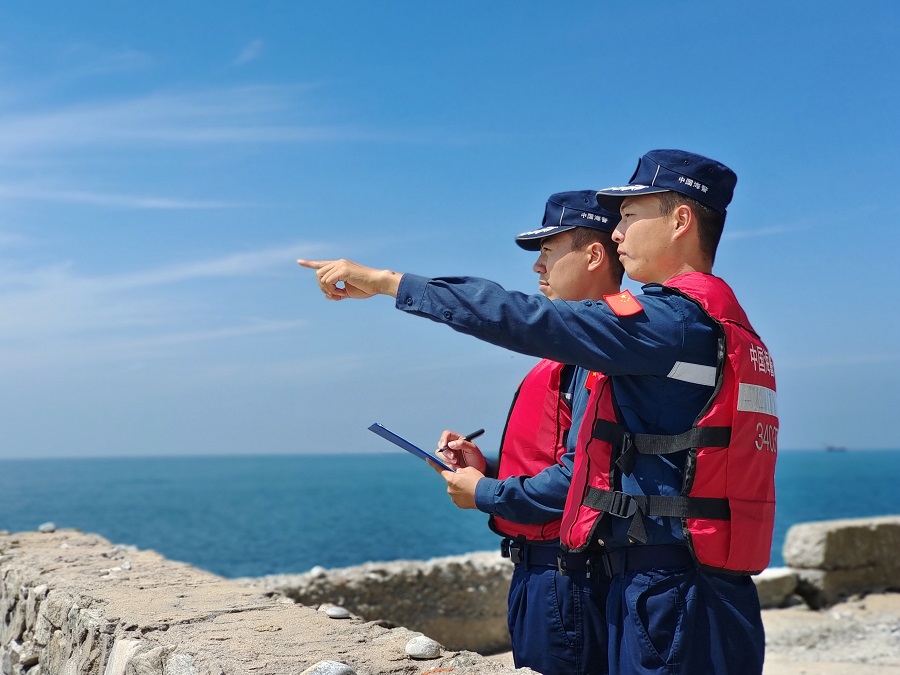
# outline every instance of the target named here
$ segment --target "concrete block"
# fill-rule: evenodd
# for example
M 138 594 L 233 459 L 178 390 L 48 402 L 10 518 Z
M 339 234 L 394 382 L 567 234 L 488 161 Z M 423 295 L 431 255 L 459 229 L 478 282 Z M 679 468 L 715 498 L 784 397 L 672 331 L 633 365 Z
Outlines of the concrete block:
M 831 570 L 852 569 L 863 567 L 882 567 L 900 570 L 900 515 L 873 518 L 836 520 L 798 524 L 789 529 L 783 549 L 785 564 L 794 568 Z
M 821 609 L 856 595 L 895 590 L 900 590 L 900 578 L 896 577 L 891 580 L 886 579 L 881 568 L 860 568 L 851 570 L 820 570 L 796 569 L 798 580 L 797 592 L 813 609 Z
M 426 561 L 394 561 L 327 570 L 319 568 L 301 575 L 277 575 L 243 581 L 260 585 L 267 590 L 281 593 L 304 605 L 315 607 L 323 603 L 337 603 L 364 619 L 390 625 L 404 626 L 436 640 L 448 649 L 492 653 L 509 649 L 509 637 L 506 623 L 508 591 L 513 565 L 497 552 L 481 552 L 464 555 L 436 558 Z
M 792 527 L 788 532 L 783 550 L 786 563 L 796 571 L 798 576 L 798 592 L 812 608 L 821 608 L 853 595 L 900 589 L 900 516 L 887 516 L 878 518 L 848 519 L 799 524 Z
M 778 567 L 768 569 L 753 577 L 759 595 L 761 607 L 765 609 L 782 607 L 787 603 L 791 596 L 795 594 L 798 584 L 797 574 L 788 567 Z
M 23 533 L 13 538 L 0 536 L 0 550 L 5 552 L 0 567 L 0 607 L 8 608 L 0 619 L 4 623 L 0 645 L 0 668 L 17 675 L 77 675 L 257 675 L 263 669 L 271 675 L 293 675 L 321 661 L 338 661 L 366 675 L 417 675 L 423 669 L 403 653 L 409 630 L 394 630 L 353 617 L 337 621 L 304 605 L 280 603 L 257 588 L 252 589 L 181 563 L 168 561 L 152 551 L 128 551 L 132 567 L 109 574 L 110 544 L 100 536 L 59 529 L 51 533 Z M 457 654 L 447 653 L 429 662 L 437 672 L 454 670 L 454 675 L 511 674 L 512 668 L 477 655 L 469 666 L 452 665 Z M 455 584 L 465 585 L 459 575 L 472 572 L 472 566 L 460 565 L 447 576 Z M 481 585 L 464 587 L 470 598 L 469 610 L 475 610 Z M 418 598 L 440 608 L 440 585 L 429 596 Z M 436 569 L 414 571 L 418 579 L 441 573 Z

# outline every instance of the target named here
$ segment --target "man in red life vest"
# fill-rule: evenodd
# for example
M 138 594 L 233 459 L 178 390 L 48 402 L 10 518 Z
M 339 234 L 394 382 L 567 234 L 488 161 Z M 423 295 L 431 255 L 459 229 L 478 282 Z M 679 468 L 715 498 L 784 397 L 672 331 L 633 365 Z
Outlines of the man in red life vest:
M 514 351 L 574 364 L 606 375 L 592 391 L 588 414 L 580 430 L 571 488 L 560 536 L 568 551 L 591 551 L 610 583 L 606 604 L 610 674 L 676 674 L 717 673 L 757 675 L 762 672 L 765 643 L 758 596 L 750 575 L 768 565 L 774 515 L 774 474 L 778 431 L 774 370 L 769 354 L 727 284 L 710 273 L 737 178 L 731 169 L 709 158 L 677 149 L 646 152 L 627 186 L 599 191 L 598 202 L 623 215 L 613 235 L 627 275 L 645 286 L 637 298 L 626 292 L 603 303 L 574 303 L 512 293 L 487 280 L 474 278 L 429 278 L 364 267 L 348 261 L 300 261 L 301 265 L 317 270 L 318 285 L 328 299 L 363 298 L 382 293 L 396 298 L 395 307 Z
M 515 666 L 530 668 L 545 675 L 576 675 L 606 671 L 606 620 L 603 606 L 589 601 L 592 596 L 605 596 L 607 578 L 588 574 L 589 553 L 570 553 L 567 574 L 559 572 L 559 527 L 570 483 L 578 429 L 588 403 L 588 370 L 544 359 L 529 372 L 516 392 L 503 435 L 497 465 L 486 468 L 486 460 L 477 446 L 451 430 L 443 432 L 438 446 L 452 465 L 471 469 L 457 473 L 442 471 L 452 500 L 461 508 L 476 508 L 490 515 L 490 528 L 504 538 L 500 549 L 515 565 L 508 598 L 508 622 Z M 520 234 L 515 240 L 522 249 L 540 252 L 533 268 L 539 275 L 539 290 L 550 300 L 598 300 L 619 291 L 623 272 L 611 234 L 619 220 L 619 213 L 606 211 L 596 203 L 596 190 L 556 193 L 548 199 L 541 228 Z

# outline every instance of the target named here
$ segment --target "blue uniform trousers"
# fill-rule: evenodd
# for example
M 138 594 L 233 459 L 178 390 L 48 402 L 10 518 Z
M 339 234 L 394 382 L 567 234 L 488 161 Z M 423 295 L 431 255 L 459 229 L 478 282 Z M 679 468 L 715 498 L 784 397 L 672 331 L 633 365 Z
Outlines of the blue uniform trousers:
M 758 597 L 754 582 L 750 577 L 712 573 L 692 566 L 687 568 L 626 571 L 611 578 L 606 607 L 609 631 L 609 671 L 621 675 L 761 675 L 763 667 L 765 640 Z
M 609 580 L 607 576 L 594 574 L 588 576 L 586 570 L 569 570 L 565 576 L 553 564 L 529 564 L 526 560 L 515 565 L 508 598 L 508 622 L 515 667 L 528 667 L 544 675 L 607 675 L 607 623 L 604 610 Z M 548 549 L 544 555 L 560 551 L 555 547 L 540 547 Z

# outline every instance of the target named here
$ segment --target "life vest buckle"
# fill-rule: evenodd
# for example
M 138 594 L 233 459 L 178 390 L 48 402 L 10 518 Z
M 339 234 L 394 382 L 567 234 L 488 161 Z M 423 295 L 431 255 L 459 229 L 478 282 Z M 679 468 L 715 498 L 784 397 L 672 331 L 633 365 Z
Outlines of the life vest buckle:
M 632 517 L 638 510 L 638 502 L 633 496 L 622 492 L 615 491 L 610 493 L 611 497 L 611 503 L 605 511 L 614 516 L 627 519 Z

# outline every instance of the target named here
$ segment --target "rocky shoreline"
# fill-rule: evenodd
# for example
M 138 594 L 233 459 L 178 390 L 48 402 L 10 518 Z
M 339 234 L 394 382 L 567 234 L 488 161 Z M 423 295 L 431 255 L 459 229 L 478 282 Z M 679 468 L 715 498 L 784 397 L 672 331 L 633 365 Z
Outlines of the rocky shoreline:
M 252 673 L 330 675 L 517 673 L 505 651 L 505 594 L 512 565 L 493 552 L 422 561 L 399 561 L 333 570 L 316 569 L 304 575 L 227 580 L 148 551 L 114 545 L 96 535 L 45 528 L 45 532 L 0 533 L 0 671 L 5 675 L 237 675 Z M 789 536 L 784 550 L 789 569 L 770 570 L 756 578 L 761 597 L 776 608 L 764 610 L 767 650 L 765 675 L 859 673 L 900 673 L 900 593 L 888 591 L 900 588 L 900 517 L 806 524 Z
M 182 563 L 170 561 L 152 551 L 114 545 L 97 535 L 65 530 L 0 535 L 0 668 L 5 675 L 340 675 L 420 675 L 437 671 L 463 675 L 481 673 L 512 675 L 514 669 L 473 652 L 447 650 L 421 639 L 423 634 L 401 627 L 390 628 L 342 612 L 329 612 L 333 605 L 308 607 L 249 588 Z

